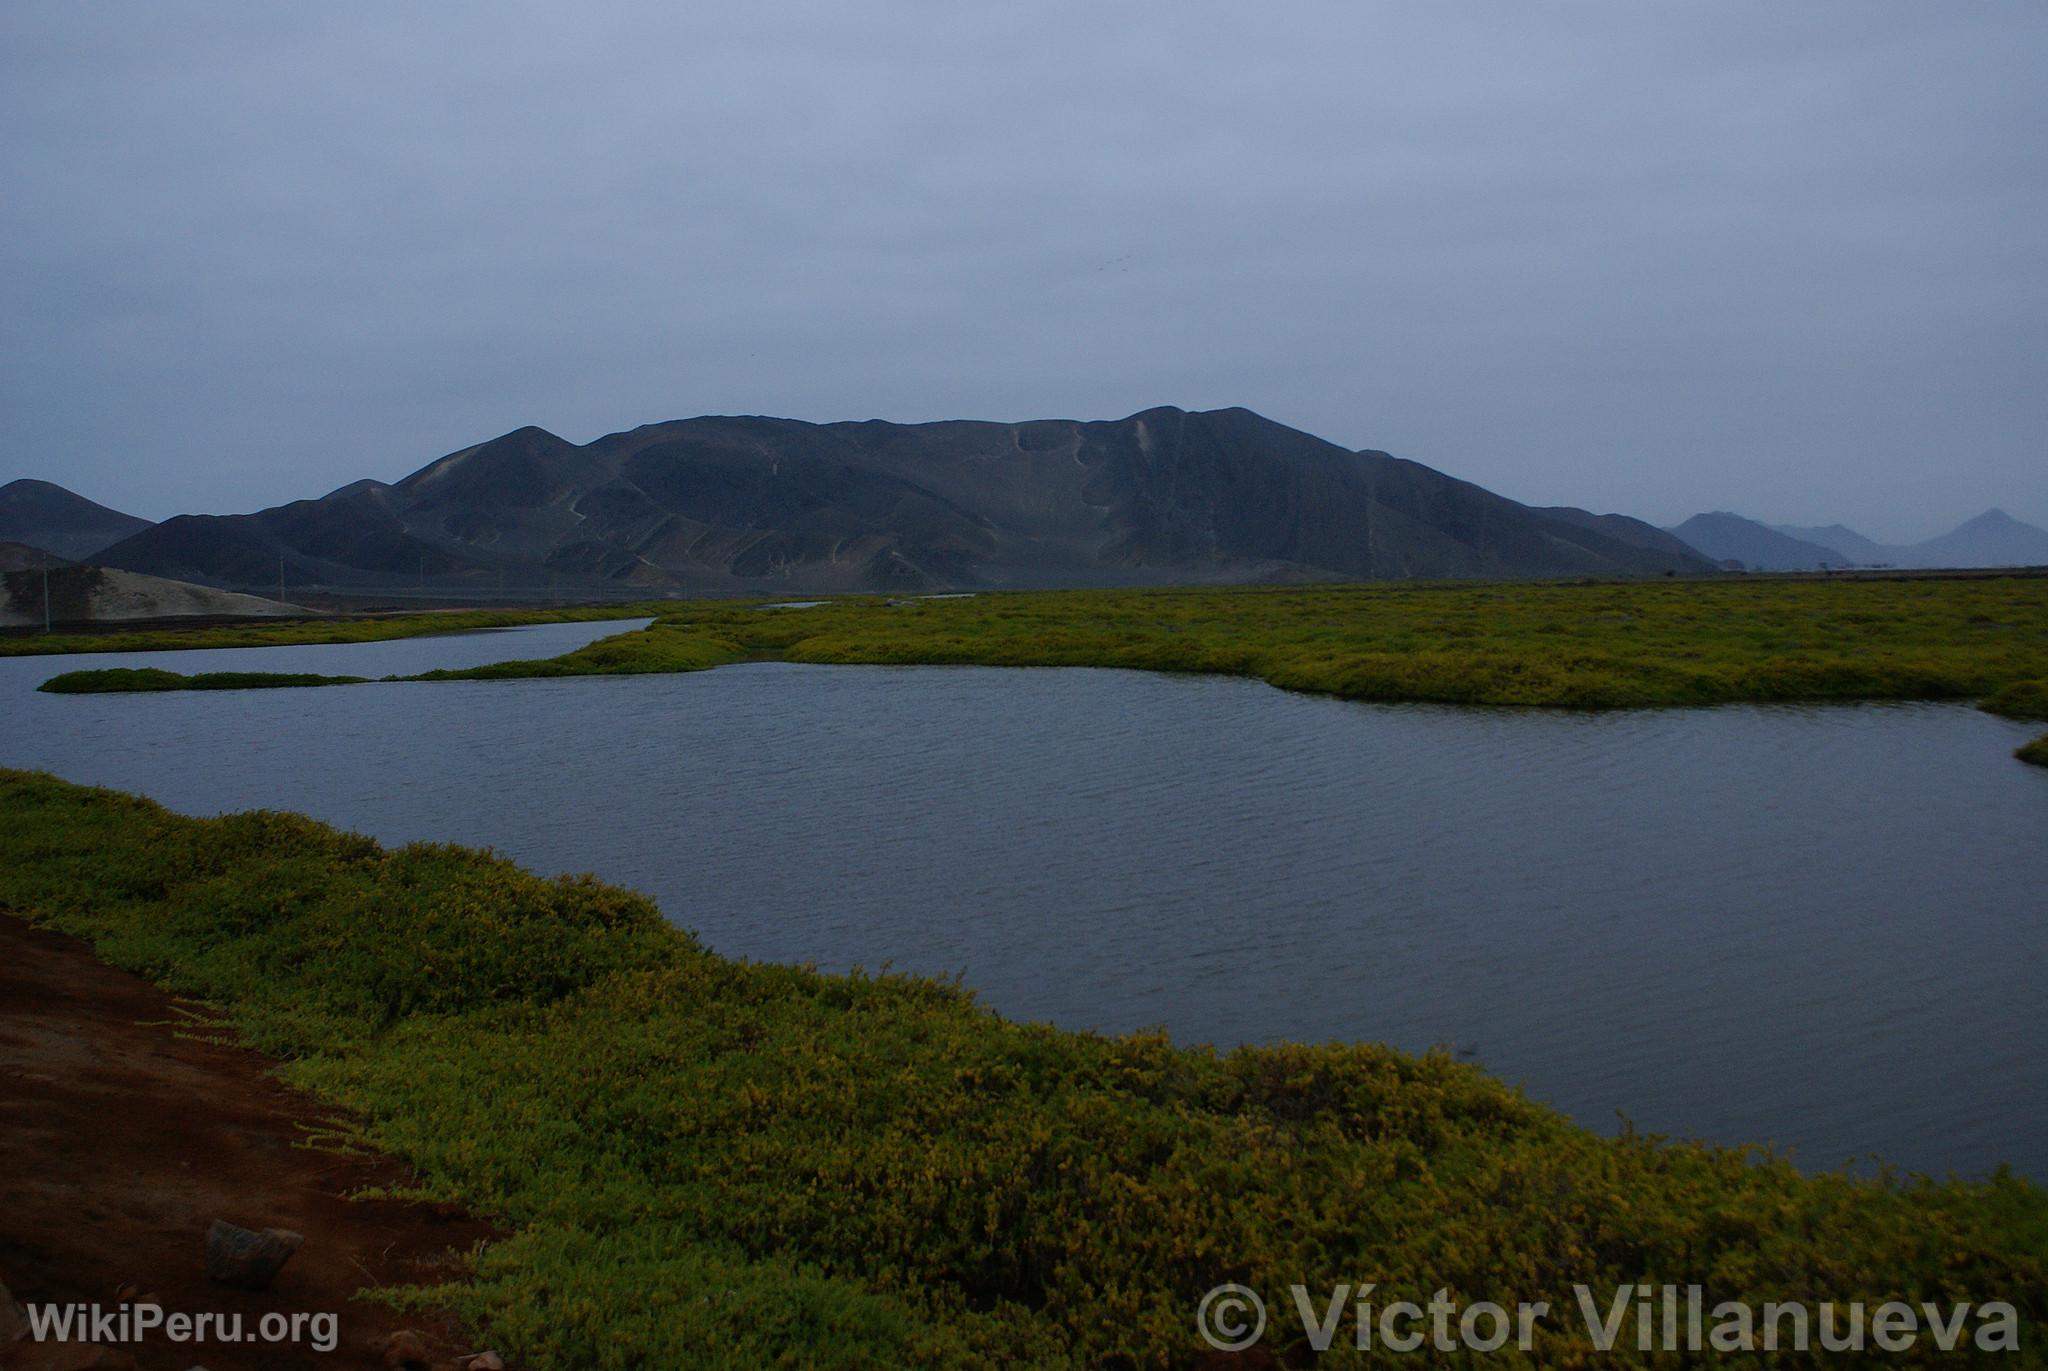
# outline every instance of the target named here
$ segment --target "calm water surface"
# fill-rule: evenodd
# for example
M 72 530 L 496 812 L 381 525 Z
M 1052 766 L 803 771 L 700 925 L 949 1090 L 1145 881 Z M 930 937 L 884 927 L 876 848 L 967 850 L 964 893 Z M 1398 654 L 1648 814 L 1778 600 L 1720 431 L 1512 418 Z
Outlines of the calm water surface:
M 2048 1177 L 2048 774 L 2010 758 L 2031 729 L 1955 706 L 1756 707 L 1598 714 L 1359 705 L 1284 693 L 1249 681 L 1090 670 L 740 666 L 686 676 L 366 686 L 324 690 L 56 697 L 31 690 L 75 659 L 0 659 L 1 762 L 149 794 L 188 813 L 266 806 L 299 810 L 390 842 L 428 838 L 494 846 L 538 871 L 589 870 L 643 890 L 720 952 L 751 958 L 954 972 L 1004 1014 L 1113 1031 L 1161 1024 L 1183 1041 L 1374 1039 L 1416 1050 L 1445 1043 L 1588 1124 L 1790 1146 L 1812 1168 L 1876 1154 L 1911 1168 L 1981 1174 L 2002 1160 Z M 383 673 L 554 653 L 621 628 L 615 622 L 350 646 L 128 655 L 119 664 Z

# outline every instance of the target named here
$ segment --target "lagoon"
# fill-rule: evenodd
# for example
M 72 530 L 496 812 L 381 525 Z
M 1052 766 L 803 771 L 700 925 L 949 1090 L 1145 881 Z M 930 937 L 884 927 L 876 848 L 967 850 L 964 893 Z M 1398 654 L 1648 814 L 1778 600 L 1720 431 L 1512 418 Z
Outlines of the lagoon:
M 1110 1032 L 1159 1025 L 1184 1042 L 1375 1039 L 1418 1051 L 1440 1043 L 1593 1126 L 1785 1145 L 1816 1170 L 1874 1154 L 1912 1169 L 1982 1174 L 2002 1160 L 2048 1178 L 2048 841 L 2048 774 L 2011 760 L 2030 727 L 1950 705 L 1773 706 L 1595 713 L 1358 704 L 1279 691 L 1250 680 L 1095 670 L 740 665 L 692 675 L 373 685 L 289 691 L 47 697 L 32 686 L 55 672 L 100 664 L 381 674 L 554 654 L 629 626 L 608 622 L 367 644 L 0 660 L 1 762 L 147 794 L 191 814 L 264 806 L 296 810 L 394 842 L 429 839 L 494 846 L 536 871 L 589 870 L 644 892 L 728 956 L 954 973 L 1003 1014 Z

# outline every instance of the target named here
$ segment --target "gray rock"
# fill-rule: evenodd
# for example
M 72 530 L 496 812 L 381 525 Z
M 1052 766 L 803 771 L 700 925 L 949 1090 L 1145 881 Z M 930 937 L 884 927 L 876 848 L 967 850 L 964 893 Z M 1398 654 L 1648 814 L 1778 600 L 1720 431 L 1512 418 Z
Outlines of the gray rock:
M 429 1364 L 430 1355 L 423 1338 L 413 1330 L 403 1329 L 390 1334 L 380 1345 L 382 1365 L 395 1371 L 424 1367 Z
M 208 1229 L 206 1240 L 206 1265 L 209 1278 L 218 1283 L 249 1290 L 264 1290 L 303 1242 L 302 1235 L 288 1230 L 268 1229 L 259 1232 L 217 1220 Z

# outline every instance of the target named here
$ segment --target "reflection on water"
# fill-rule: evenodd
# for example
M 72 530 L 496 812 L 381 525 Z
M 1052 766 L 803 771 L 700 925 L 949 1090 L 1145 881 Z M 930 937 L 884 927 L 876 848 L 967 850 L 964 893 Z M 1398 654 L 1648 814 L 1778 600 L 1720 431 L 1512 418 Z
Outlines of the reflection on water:
M 1249 681 L 1108 671 L 744 666 L 693 675 L 211 694 L 40 697 L 0 669 L 11 720 L 0 761 L 147 793 L 191 813 L 264 805 L 299 810 L 394 842 L 427 837 L 493 846 L 541 872 L 588 869 L 646 891 L 722 953 L 754 958 L 953 972 L 1005 1014 L 1112 1030 L 1162 1024 L 1181 1040 L 1380 1039 L 1413 1049 L 1449 1044 L 1584 1121 L 1731 1141 L 1777 1140 L 1816 1168 L 1875 1152 L 1911 1168 L 1983 1172 L 2002 1159 L 2048 1177 L 2048 929 L 2048 776 L 2009 758 L 2029 730 L 1958 706 L 1767 707 L 1595 714 L 1359 705 L 1283 693 Z M 306 649 L 286 669 L 381 673 L 449 663 L 382 663 L 418 643 Z M 564 650 L 525 638 L 504 657 Z

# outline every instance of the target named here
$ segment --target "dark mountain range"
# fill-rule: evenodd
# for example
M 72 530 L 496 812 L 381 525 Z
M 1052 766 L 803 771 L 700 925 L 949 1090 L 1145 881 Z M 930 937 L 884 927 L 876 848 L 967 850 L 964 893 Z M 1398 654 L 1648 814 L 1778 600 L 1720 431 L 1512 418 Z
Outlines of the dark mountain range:
M 1110 422 L 811 423 L 763 417 L 708 417 L 650 425 L 577 446 L 532 426 L 441 458 L 394 485 L 359 480 L 326 496 L 240 516 L 184 516 L 148 529 L 102 554 L 107 565 L 222 585 L 275 586 L 282 557 L 290 583 L 368 586 L 426 582 L 533 584 L 535 579 L 761 591 L 1130 584 L 1348 578 L 1660 574 L 1709 570 L 1706 562 L 1647 525 L 1618 516 L 1535 510 L 1420 465 L 1376 452 L 1352 452 L 1240 409 L 1195 413 L 1164 407 Z
M 116 542 L 151 526 L 148 521 L 103 506 L 49 482 L 32 479 L 17 479 L 0 487 L 0 541 L 24 544 L 70 560 L 86 559 Z
M 1828 547 L 1789 536 L 1759 522 L 1723 511 L 1696 515 L 1667 531 L 1713 560 L 1738 564 L 1746 569 L 1770 571 L 1812 570 L 1849 566 L 1851 559 Z

